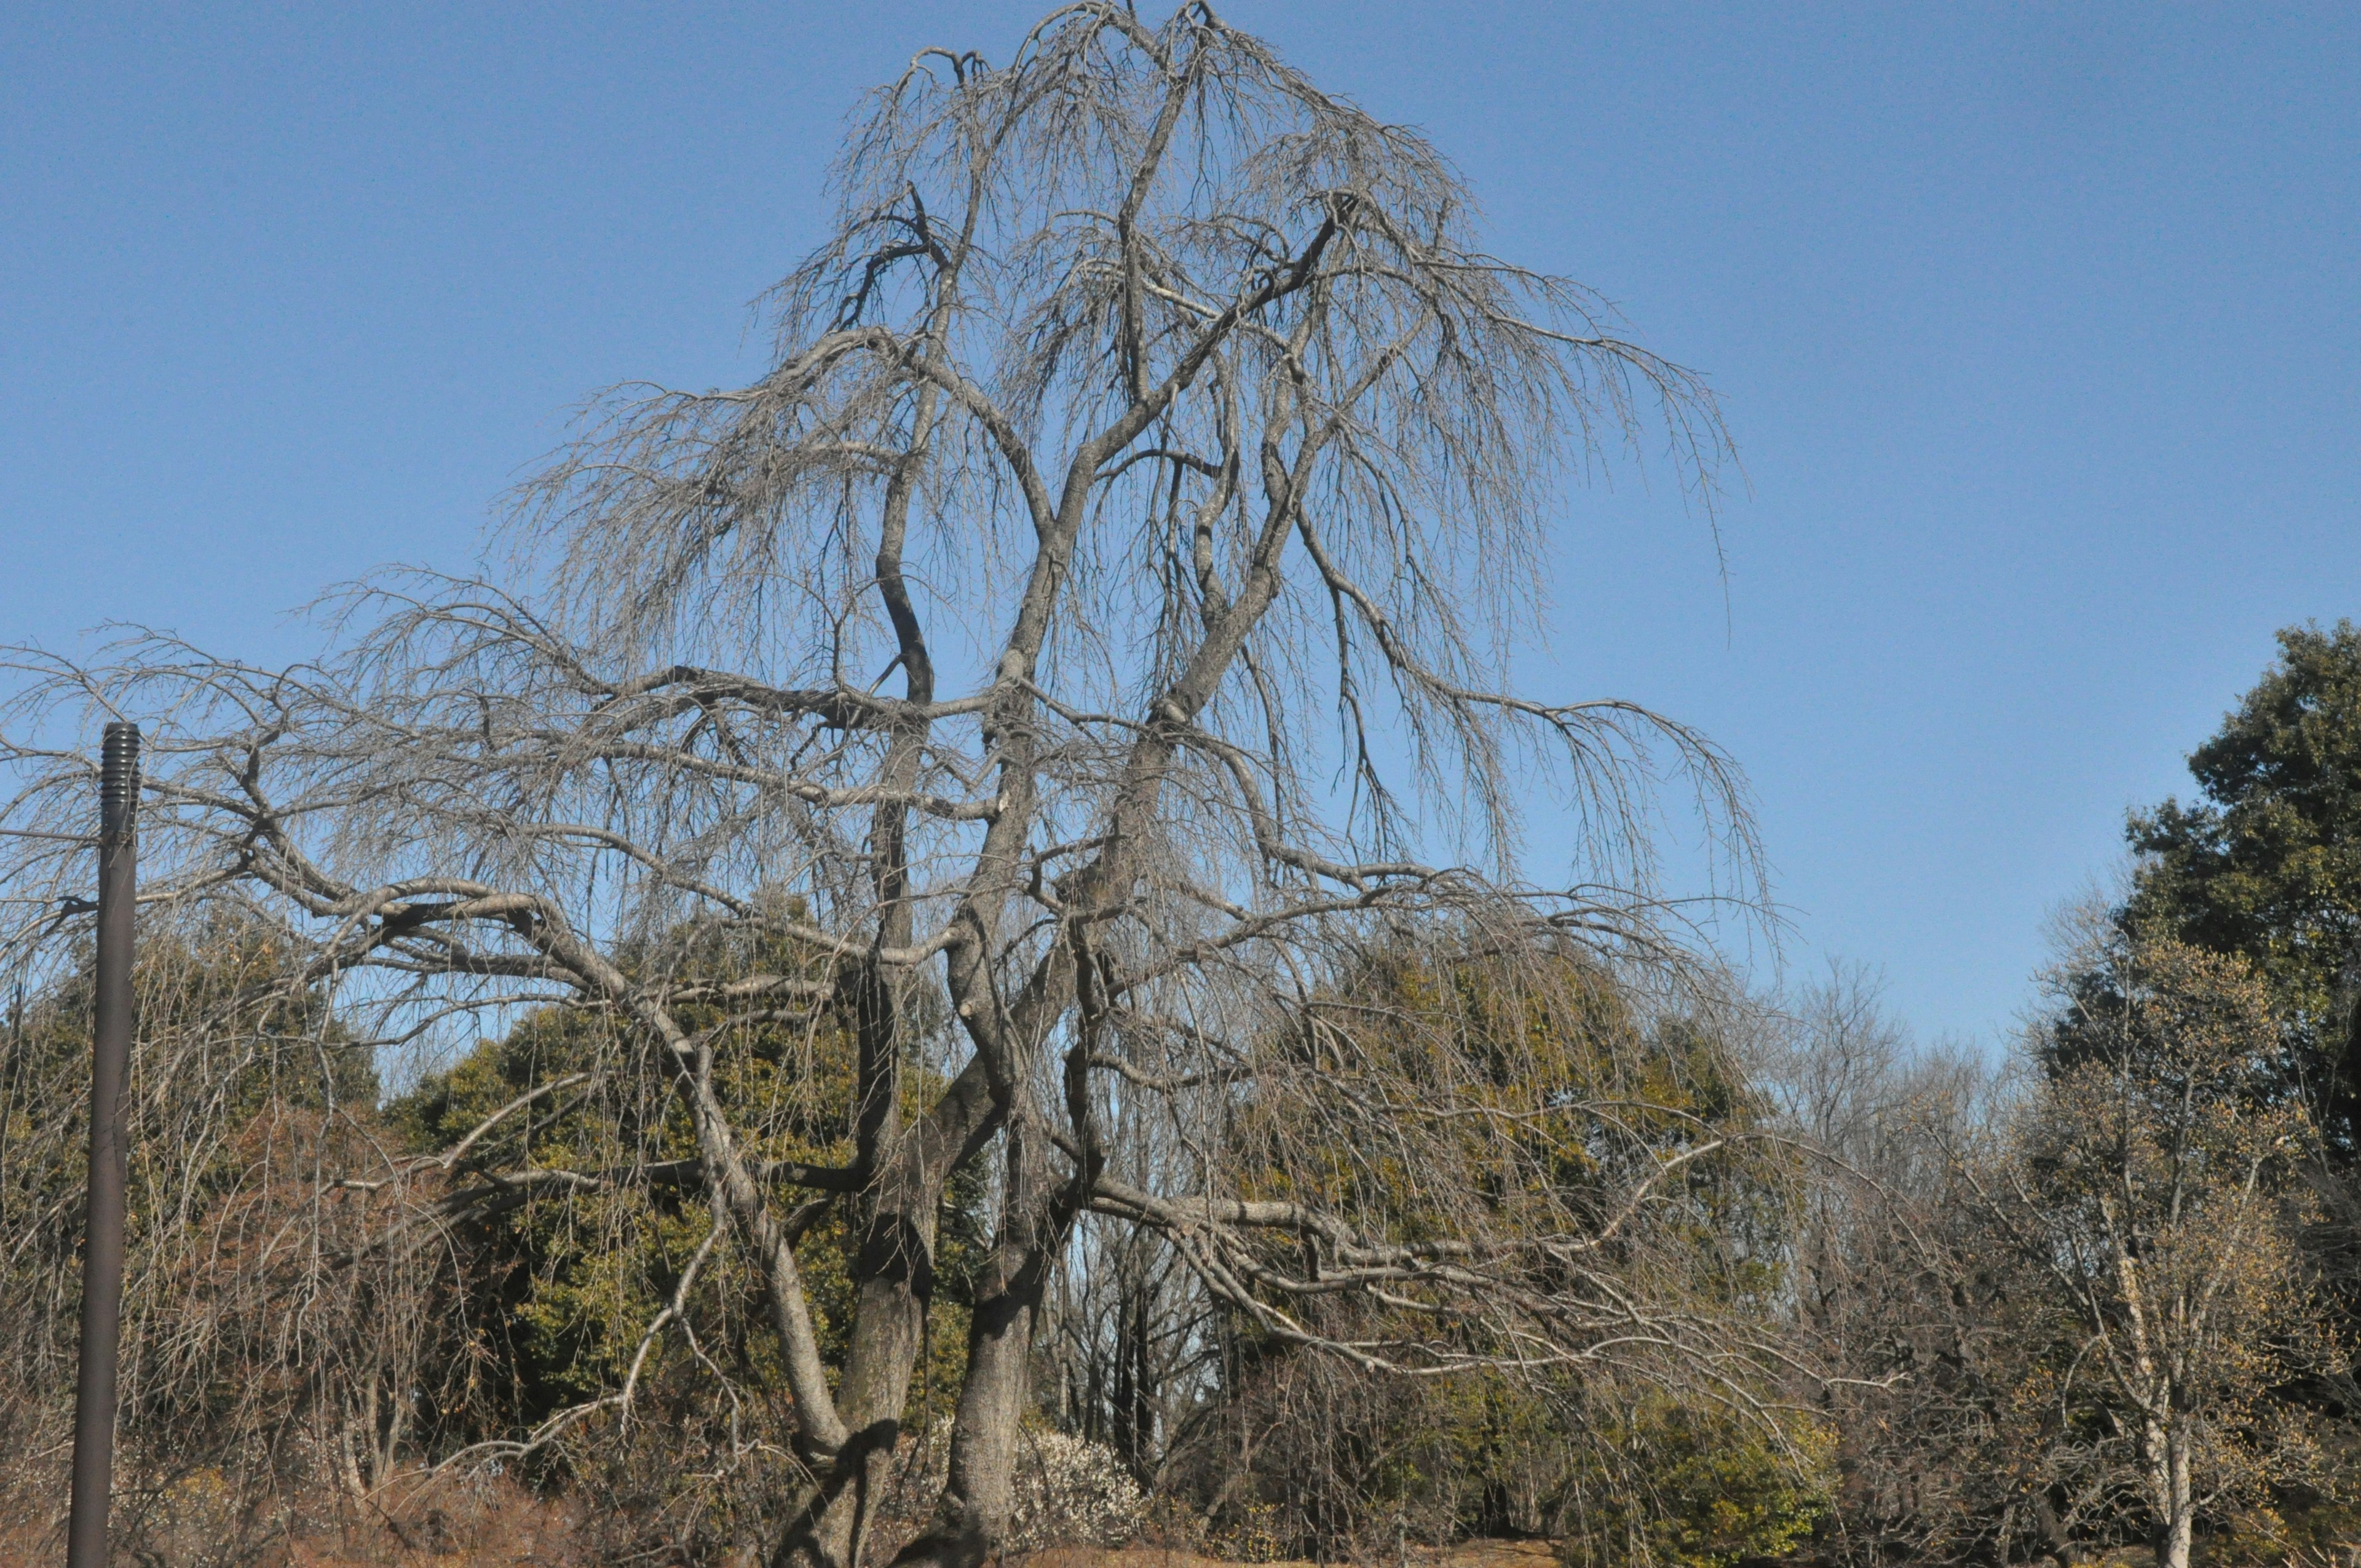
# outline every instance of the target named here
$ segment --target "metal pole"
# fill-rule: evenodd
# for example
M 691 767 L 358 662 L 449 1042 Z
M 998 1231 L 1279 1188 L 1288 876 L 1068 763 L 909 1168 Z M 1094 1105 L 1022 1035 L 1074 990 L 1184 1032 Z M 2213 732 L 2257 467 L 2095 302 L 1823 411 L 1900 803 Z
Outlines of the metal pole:
M 124 1255 L 127 1151 L 122 1118 L 132 1023 L 132 969 L 139 736 L 133 723 L 109 723 L 104 737 L 93 1013 L 93 1087 L 82 1307 L 67 1568 L 106 1568 Z

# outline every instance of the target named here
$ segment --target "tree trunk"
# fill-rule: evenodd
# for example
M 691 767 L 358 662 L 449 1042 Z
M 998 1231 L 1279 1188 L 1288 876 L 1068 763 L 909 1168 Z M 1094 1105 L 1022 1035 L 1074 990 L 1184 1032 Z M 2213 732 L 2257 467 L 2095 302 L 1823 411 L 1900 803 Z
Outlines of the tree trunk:
M 846 1363 L 836 1398 L 847 1440 L 805 1501 L 774 1560 L 784 1568 L 854 1568 L 863 1555 L 869 1521 L 891 1465 L 915 1365 L 924 1350 L 924 1326 L 933 1285 L 938 1201 L 935 1190 L 901 1145 L 899 996 L 873 955 L 849 976 L 860 1032 L 859 1087 L 855 1110 L 857 1146 L 871 1185 L 853 1205 L 855 1245 L 851 1271 L 856 1292 Z M 907 941 L 907 910 L 895 910 L 886 921 L 888 938 Z
M 969 1341 L 969 1361 L 954 1420 L 946 1486 L 929 1523 L 895 1559 L 894 1568 L 974 1568 L 999 1549 L 1006 1534 L 1014 1506 L 1014 1477 L 1028 1388 L 1031 1354 L 1051 1258 L 1072 1216 L 1070 1203 L 1050 1179 L 1037 1131 L 1017 1123 L 1009 1128 L 1007 1201 L 999 1236 L 979 1285 Z
M 924 1324 L 933 1282 L 935 1226 L 931 1205 L 919 1216 L 898 1205 L 880 1203 L 867 1223 L 855 1260 L 857 1289 L 851 1345 L 837 1402 L 848 1431 L 847 1442 L 807 1496 L 773 1559 L 779 1568 L 854 1568 L 862 1555 L 870 1521 L 889 1475 L 915 1366 L 924 1349 Z
M 1154 1443 L 1153 1377 L 1150 1363 L 1152 1285 L 1137 1266 L 1126 1266 L 1119 1289 L 1110 1431 L 1111 1442 L 1135 1477 L 1145 1485 L 1150 1478 L 1149 1455 Z
M 874 1508 L 887 1481 L 913 1374 L 924 1348 L 925 1321 L 933 1287 L 939 1203 L 948 1179 L 983 1146 L 1000 1122 L 980 1060 L 963 1069 L 927 1116 L 881 1146 L 870 1162 L 877 1174 L 858 1212 L 852 1269 L 856 1301 L 845 1370 L 836 1396 L 848 1441 L 822 1471 L 787 1527 L 772 1559 L 774 1568 L 859 1568 Z
M 2167 1436 L 2167 1508 L 2157 1552 L 2158 1568 L 2189 1568 L 2192 1542 L 2193 1519 L 2191 1435 L 2185 1420 L 2174 1422 Z

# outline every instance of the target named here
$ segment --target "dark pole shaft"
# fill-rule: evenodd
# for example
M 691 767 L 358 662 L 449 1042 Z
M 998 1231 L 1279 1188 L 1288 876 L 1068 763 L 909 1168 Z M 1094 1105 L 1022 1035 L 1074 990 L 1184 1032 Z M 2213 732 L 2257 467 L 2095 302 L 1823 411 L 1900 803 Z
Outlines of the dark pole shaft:
M 82 1308 L 67 1568 L 105 1568 L 125 1247 L 127 1150 L 124 1128 L 124 1100 L 132 1025 L 132 971 L 139 736 L 136 725 L 114 722 L 105 727 L 103 755 L 93 1018 L 93 1088 Z

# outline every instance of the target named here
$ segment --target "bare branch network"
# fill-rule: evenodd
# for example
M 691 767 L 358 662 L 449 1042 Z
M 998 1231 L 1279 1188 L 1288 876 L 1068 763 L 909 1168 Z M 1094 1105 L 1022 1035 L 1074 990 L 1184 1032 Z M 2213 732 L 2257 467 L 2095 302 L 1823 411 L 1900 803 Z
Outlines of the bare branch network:
M 72 834 L 93 786 L 71 724 L 119 711 L 148 725 L 146 930 L 268 932 L 283 998 L 323 994 L 349 1036 L 389 1047 L 539 1004 L 594 1021 L 610 1045 L 442 1151 L 322 1173 L 338 1202 L 415 1188 L 398 1233 L 414 1239 L 555 1190 L 689 1183 L 758 1277 L 812 1488 L 782 1553 L 842 1564 L 859 1552 L 860 1500 L 907 1399 L 945 1184 L 987 1161 L 994 1207 L 943 1506 L 905 1558 L 967 1562 L 1005 1526 L 1015 1420 L 1046 1278 L 1083 1212 L 1146 1228 L 1258 1331 L 1382 1371 L 1620 1367 L 1751 1397 L 1770 1354 L 1652 1273 L 1651 1235 L 1728 1144 L 1611 1080 L 1576 1089 L 1344 991 L 1389 952 L 1480 960 L 1533 1016 L 1576 1017 L 1591 976 L 1668 971 L 1694 948 L 1686 906 L 1658 887 L 1662 792 L 1692 805 L 1742 898 L 1756 863 L 1741 783 L 1719 751 L 1683 725 L 1630 703 L 1537 701 L 1505 685 L 1508 648 L 1537 612 L 1563 484 L 1658 433 L 1684 482 L 1707 498 L 1730 449 L 1702 382 L 1623 338 L 1587 290 L 1489 257 L 1460 178 L 1421 137 L 1324 93 L 1201 5 L 1152 27 L 1121 5 L 1057 11 L 1005 64 L 932 51 L 872 100 L 837 170 L 835 232 L 776 291 L 776 366 L 734 391 L 617 390 L 520 499 L 510 534 L 524 588 L 410 573 L 356 588 L 332 606 L 336 651 L 312 667 L 263 671 L 141 633 L 92 666 L 19 650 L 9 739 L 8 962 L 38 970 L 74 935 L 57 901 L 82 874 Z M 716 1083 L 752 1030 L 842 1030 L 857 1042 L 841 1165 L 785 1157 Z M 507 1120 L 622 1079 L 667 1088 L 695 1155 L 581 1170 L 486 1164 Z M 826 1365 L 797 1245 L 820 1212 L 841 1212 L 860 1240 L 847 1361 Z M 1583 830 L 1579 885 L 1536 889 L 1516 872 L 1522 796 L 1552 788 Z M 702 1251 L 620 1387 L 524 1442 L 632 1402 L 642 1360 L 696 1288 Z M 1343 1297 L 1385 1332 L 1356 1338 L 1317 1304 Z

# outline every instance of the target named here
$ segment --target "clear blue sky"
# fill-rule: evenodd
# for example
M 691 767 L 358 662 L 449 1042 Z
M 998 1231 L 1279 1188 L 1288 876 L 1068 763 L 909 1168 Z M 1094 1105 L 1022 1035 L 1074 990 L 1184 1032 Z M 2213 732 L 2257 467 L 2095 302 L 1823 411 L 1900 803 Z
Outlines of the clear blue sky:
M 1725 511 L 1726 594 L 1703 523 L 1636 475 L 1575 504 L 1546 686 L 1639 698 L 1702 725 L 1750 769 L 1799 962 L 1834 952 L 1885 966 L 1898 1010 L 1923 1030 L 1991 1038 L 2024 1000 L 2046 910 L 2116 861 L 2124 807 L 2187 787 L 2180 761 L 2266 662 L 2276 626 L 2361 612 L 2356 192 L 2361 160 L 2361 9 L 2125 5 L 1872 8 L 1240 4 L 1224 11 L 1381 115 L 1422 125 L 1486 194 L 1504 253 L 1582 278 L 1621 303 L 1649 344 L 1709 372 L 1725 397 L 1752 483 Z M 753 370 L 747 304 L 813 236 L 819 177 L 854 95 L 935 41 L 1005 55 L 1036 5 L 13 5 L 0 21 L 0 635 L 60 644 L 110 617 L 170 626 L 229 652 L 283 658 L 309 644 L 282 617 L 320 586 L 390 558 L 466 566 L 494 495 L 556 439 L 576 399 L 617 378 L 719 384 Z

